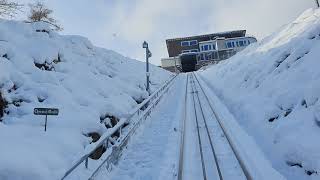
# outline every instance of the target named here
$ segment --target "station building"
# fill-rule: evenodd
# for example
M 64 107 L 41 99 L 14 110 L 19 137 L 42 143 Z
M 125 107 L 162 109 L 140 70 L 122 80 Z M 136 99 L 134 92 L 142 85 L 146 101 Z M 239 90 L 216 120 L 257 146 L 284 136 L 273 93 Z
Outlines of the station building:
M 180 56 L 184 54 L 192 53 L 197 54 L 196 59 L 195 58 L 197 69 L 208 64 L 216 63 L 222 60 L 227 59 L 239 52 L 252 43 L 257 42 L 256 38 L 251 36 L 246 36 L 246 30 L 238 30 L 236 31 L 232 31 L 224 32 L 202 35 L 186 37 L 167 39 L 166 42 L 169 57 L 161 59 L 161 67 L 170 71 L 175 71 L 181 67 L 181 60 Z

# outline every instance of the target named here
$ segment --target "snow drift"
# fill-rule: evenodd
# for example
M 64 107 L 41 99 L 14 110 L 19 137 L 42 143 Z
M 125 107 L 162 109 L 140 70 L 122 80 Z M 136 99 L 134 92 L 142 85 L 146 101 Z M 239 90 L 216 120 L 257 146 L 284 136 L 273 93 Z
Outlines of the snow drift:
M 127 116 L 129 111 L 148 96 L 145 83 L 145 64 L 122 56 L 112 51 L 93 46 L 86 38 L 75 36 L 62 36 L 51 30 L 49 26 L 43 23 L 30 24 L 21 22 L 0 20 L 0 120 L 0 179 L 4 180 L 29 179 L 57 179 L 63 175 L 77 157 L 92 140 L 87 134 L 91 132 L 98 132 L 103 133 L 107 128 L 99 122 L 102 120 L 111 119 L 115 117 L 120 118 Z M 61 109 L 58 117 L 49 116 L 47 132 L 44 132 L 44 117 L 32 115 L 35 107 L 52 107 Z M 170 77 L 170 73 L 151 65 L 151 89 L 154 90 Z
M 241 126 L 245 128 L 248 134 L 252 135 L 271 161 L 274 167 L 287 178 L 291 180 L 316 179 L 320 179 L 320 146 L 319 142 L 320 134 L 320 69 L 320 10 L 309 9 L 305 12 L 293 22 L 285 26 L 260 42 L 252 45 L 228 60 L 222 63 L 213 66 L 201 72 L 201 76 L 227 105 L 238 121 Z

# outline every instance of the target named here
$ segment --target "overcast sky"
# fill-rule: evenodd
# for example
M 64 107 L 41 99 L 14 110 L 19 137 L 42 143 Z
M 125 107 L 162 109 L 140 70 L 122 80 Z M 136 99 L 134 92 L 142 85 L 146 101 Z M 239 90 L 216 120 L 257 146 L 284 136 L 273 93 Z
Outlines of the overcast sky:
M 242 29 L 246 29 L 248 34 L 253 35 L 260 39 L 273 32 L 283 25 L 289 23 L 305 10 L 315 6 L 314 0 L 43 0 L 50 8 L 54 10 L 54 15 L 63 26 L 64 28 L 63 34 L 75 34 L 84 36 L 90 39 L 94 45 L 114 50 L 126 56 L 144 61 L 144 50 L 141 48 L 143 40 L 147 40 L 153 55 L 150 62 L 159 66 L 161 57 L 168 57 L 166 48 L 165 39 L 170 38 L 233 30 Z M 18 2 L 32 2 L 29 0 L 21 0 Z

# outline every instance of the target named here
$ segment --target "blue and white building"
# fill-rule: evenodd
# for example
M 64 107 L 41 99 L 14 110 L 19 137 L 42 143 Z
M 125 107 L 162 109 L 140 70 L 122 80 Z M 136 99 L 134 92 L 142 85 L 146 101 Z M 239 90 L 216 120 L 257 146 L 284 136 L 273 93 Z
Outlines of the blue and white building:
M 235 31 L 221 32 L 217 33 L 185 37 L 171 39 L 167 39 L 166 41 L 169 57 L 170 58 L 163 58 L 161 61 L 161 66 L 165 69 L 172 71 L 181 64 L 181 56 L 190 53 L 198 53 L 195 59 L 197 67 L 201 67 L 207 64 L 217 63 L 218 62 L 229 58 L 245 48 L 249 45 L 258 41 L 256 38 L 251 36 L 246 36 L 246 30 L 237 30 Z

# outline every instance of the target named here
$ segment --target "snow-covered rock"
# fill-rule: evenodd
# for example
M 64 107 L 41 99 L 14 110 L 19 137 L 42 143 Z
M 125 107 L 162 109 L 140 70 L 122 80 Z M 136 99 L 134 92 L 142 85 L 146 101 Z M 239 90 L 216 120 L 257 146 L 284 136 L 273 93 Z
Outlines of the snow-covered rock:
M 291 180 L 316 179 L 320 179 L 320 145 L 319 141 L 320 135 L 320 68 L 320 10 L 310 9 L 305 12 L 293 22 L 285 26 L 260 42 L 252 45 L 228 60 L 205 70 L 200 73 L 202 78 L 211 85 L 211 87 L 226 104 L 239 122 L 239 124 L 247 130 L 248 134 L 252 135 L 267 155 L 271 160 L 274 167 L 287 178 Z
M 1 96 L 5 102 L 0 101 L 0 107 L 5 106 L 4 115 L 0 124 L 0 179 L 8 179 L 12 180 L 23 179 L 41 180 L 48 179 L 59 179 L 78 157 L 91 140 L 86 134 L 90 132 L 103 132 L 107 129 L 100 122 L 100 117 L 115 117 L 119 118 L 126 117 L 129 111 L 148 96 L 145 86 L 145 63 L 130 59 L 112 51 L 96 47 L 85 37 L 60 35 L 52 30 L 45 23 L 38 23 L 32 24 L 23 22 L 0 20 L 0 84 Z M 169 78 L 170 73 L 155 66 L 151 66 L 151 87 L 153 91 Z M 35 107 L 51 107 L 60 109 L 59 116 L 49 116 L 47 132 L 44 132 L 44 117 L 32 115 Z

